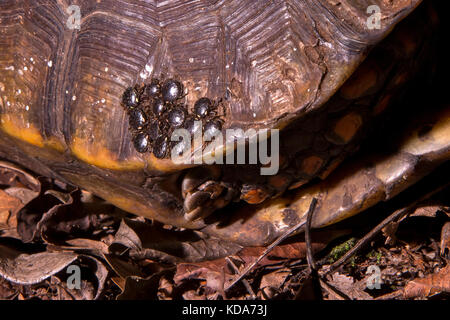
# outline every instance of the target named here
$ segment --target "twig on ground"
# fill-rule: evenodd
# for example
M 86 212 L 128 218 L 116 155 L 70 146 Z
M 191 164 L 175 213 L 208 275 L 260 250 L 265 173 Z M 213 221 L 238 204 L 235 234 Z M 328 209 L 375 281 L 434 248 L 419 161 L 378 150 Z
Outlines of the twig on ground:
M 290 228 L 282 235 L 273 242 L 255 261 L 246 268 L 245 268 L 243 272 L 225 288 L 225 292 L 226 292 L 245 277 L 260 261 L 278 245 L 287 238 L 291 235 L 297 231 L 303 226 L 305 225 L 306 221 L 303 221 Z M 307 214 L 310 214 L 311 211 L 314 211 L 317 203 L 317 199 L 313 197 Z
M 311 272 L 316 271 L 317 271 L 317 267 L 313 256 L 311 238 L 311 234 L 310 230 L 311 226 L 311 222 L 314 210 L 309 210 L 308 212 L 305 229 L 305 234 L 306 252 L 306 256 L 309 268 Z M 313 201 L 315 200 L 318 201 L 314 198 Z
M 251 299 L 256 299 L 256 295 L 255 293 L 246 279 L 243 279 L 242 281 L 248 292 L 251 296 Z M 229 257 L 225 257 L 226 260 L 232 268 L 237 275 L 239 273 L 239 269 Z
M 303 293 L 308 291 L 304 291 L 306 283 L 303 283 L 302 287 L 297 292 L 296 298 L 300 298 L 301 296 L 307 294 L 303 297 L 309 300 L 312 296 L 315 299 L 323 299 L 323 296 L 321 288 L 321 283 L 320 278 L 318 274 L 317 267 L 313 254 L 311 236 L 311 225 L 313 214 L 315 210 L 309 210 L 307 216 L 305 231 L 306 255 L 308 267 L 307 276 L 309 278 L 309 293 Z M 311 296 L 308 297 L 308 295 L 313 295 Z

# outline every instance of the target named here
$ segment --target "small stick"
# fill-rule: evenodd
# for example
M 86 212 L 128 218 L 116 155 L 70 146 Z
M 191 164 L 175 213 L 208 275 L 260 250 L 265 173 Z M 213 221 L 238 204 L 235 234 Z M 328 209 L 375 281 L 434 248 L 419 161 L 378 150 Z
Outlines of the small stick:
M 303 226 L 305 225 L 306 221 L 303 221 L 290 228 L 283 234 L 272 243 L 252 264 L 245 268 L 243 272 L 225 288 L 225 292 L 227 291 L 237 283 L 249 273 L 260 261 L 278 245 L 287 238 L 294 233 Z M 313 197 L 308 212 L 308 216 L 312 210 L 314 211 L 317 203 L 317 199 Z
M 243 279 L 242 281 L 248 292 L 251 296 L 252 299 L 256 299 L 256 295 L 250 285 L 246 279 Z M 228 257 L 225 258 L 230 265 L 236 274 L 240 273 L 239 272 L 239 270 L 232 260 Z
M 307 216 L 305 231 L 306 252 L 306 256 L 309 268 L 311 272 L 316 271 L 317 271 L 317 267 L 313 256 L 311 238 L 311 231 L 310 233 L 311 226 L 311 222 L 314 210 L 309 210 Z M 314 197 L 313 202 L 315 199 Z
M 319 274 L 318 276 L 317 266 L 313 254 L 311 236 L 311 225 L 313 214 L 315 210 L 309 210 L 307 216 L 305 231 L 306 255 L 308 266 L 308 271 L 311 282 L 313 292 L 314 296 L 323 300 L 323 295 L 320 284 L 321 284 Z

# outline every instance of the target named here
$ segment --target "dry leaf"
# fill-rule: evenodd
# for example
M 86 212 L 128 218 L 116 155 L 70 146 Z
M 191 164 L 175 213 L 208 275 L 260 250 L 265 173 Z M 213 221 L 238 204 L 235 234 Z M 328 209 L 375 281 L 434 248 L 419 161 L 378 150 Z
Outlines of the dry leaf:
M 2 190 L 0 190 L 0 226 L 4 224 L 4 225 L 8 225 L 8 221 L 7 220 L 11 214 L 18 212 L 23 206 L 22 202 L 17 198 L 13 196 L 9 195 L 9 194 Z M 4 212 L 8 213 L 6 216 Z
M 40 191 L 41 184 L 38 179 L 33 176 L 16 165 L 9 162 L 0 161 L 0 185 L 7 185 L 13 187 L 20 187 L 29 189 L 38 192 Z
M 167 278 L 168 277 L 163 276 L 160 280 L 158 292 L 158 299 L 161 300 L 172 300 L 172 298 L 173 290 L 174 290 L 172 281 Z
M 417 278 L 411 281 L 407 284 L 403 290 L 403 294 L 404 298 L 408 299 L 420 297 L 421 298 L 425 298 L 441 292 L 450 292 L 450 265 L 448 265 L 437 273 L 431 274 L 424 278 Z
M 10 281 L 21 284 L 33 284 L 38 283 L 51 276 L 57 273 L 65 268 L 77 259 L 78 255 L 70 252 L 41 252 L 33 254 L 29 254 L 19 251 L 10 245 L 0 244 L 0 275 Z
M 329 281 L 329 285 L 330 284 L 352 299 L 359 300 L 373 300 L 372 296 L 364 291 L 366 287 L 366 281 L 357 281 L 352 277 L 347 276 L 337 272 L 332 275 L 332 277 Z
M 291 274 L 291 270 L 287 268 L 284 268 L 264 275 L 261 280 L 260 287 L 261 290 L 265 299 L 271 299 L 283 284 L 287 278 Z
M 211 261 L 206 261 L 195 263 L 181 263 L 177 264 L 177 268 L 176 273 L 174 277 L 174 281 L 176 285 L 180 285 L 184 281 L 192 279 L 197 279 L 206 280 L 205 284 L 207 287 L 217 291 L 223 290 L 224 283 L 232 281 L 234 272 L 228 267 L 228 262 L 223 258 Z
M 0 300 L 11 300 L 17 296 L 18 292 L 17 288 L 10 282 L 0 277 Z
M 419 207 L 411 214 L 408 216 L 417 216 L 432 217 L 436 217 L 437 212 L 442 211 L 446 213 L 450 218 L 450 208 L 446 206 L 440 205 L 429 205 L 427 206 L 423 206 Z
M 16 214 L 23 206 L 22 202 L 18 199 L 8 194 L 2 190 L 0 190 L 0 235 L 4 237 L 10 237 L 14 238 L 19 239 L 20 237 L 16 230 L 17 226 L 17 219 Z
M 441 233 L 440 252 L 441 256 L 450 259 L 450 222 L 446 222 L 443 227 Z
M 124 248 L 128 248 L 129 256 L 137 260 L 150 259 L 167 263 L 186 262 L 193 262 L 216 259 L 222 257 L 233 254 L 240 250 L 242 246 L 232 242 L 212 237 L 197 231 L 189 230 L 180 231 L 163 229 L 158 225 L 154 225 L 150 223 L 136 220 L 127 219 L 123 219 L 119 229 L 116 234 L 114 241 L 109 248 L 111 252 L 123 252 Z

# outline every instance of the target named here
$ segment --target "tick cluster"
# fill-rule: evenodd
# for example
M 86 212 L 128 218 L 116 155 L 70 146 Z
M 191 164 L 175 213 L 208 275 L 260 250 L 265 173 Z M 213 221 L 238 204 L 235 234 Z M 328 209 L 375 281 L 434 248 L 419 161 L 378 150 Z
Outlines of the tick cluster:
M 188 130 L 192 137 L 197 130 L 202 129 L 205 135 L 213 136 L 221 131 L 223 120 L 218 116 L 217 111 L 218 103 L 210 100 L 209 98 L 203 97 L 197 100 L 194 105 L 190 113 L 188 107 L 181 102 L 185 95 L 183 86 L 179 81 L 172 79 L 168 79 L 164 81 L 157 79 L 152 79 L 151 83 L 127 88 L 124 93 L 122 99 L 122 104 L 129 116 L 129 126 L 132 136 L 132 140 L 135 148 L 139 153 L 152 152 L 154 156 L 161 159 L 167 157 L 170 153 L 171 148 L 179 142 L 174 142 L 170 141 L 171 134 L 175 129 L 184 128 Z M 200 128 L 198 121 L 201 121 L 202 128 Z

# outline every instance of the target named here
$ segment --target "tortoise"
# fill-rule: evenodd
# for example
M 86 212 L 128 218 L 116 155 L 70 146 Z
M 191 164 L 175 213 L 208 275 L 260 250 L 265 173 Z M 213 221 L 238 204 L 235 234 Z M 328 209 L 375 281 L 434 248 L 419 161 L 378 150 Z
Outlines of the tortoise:
M 319 197 L 319 207 L 313 219 L 313 227 L 325 226 L 355 214 L 381 201 L 393 197 L 450 157 L 450 113 L 445 107 L 419 118 L 391 155 L 379 158 L 369 156 L 370 167 L 357 162 L 341 166 L 342 162 L 355 152 L 365 138 L 401 100 L 405 85 L 433 60 L 433 36 L 439 26 L 438 15 L 429 1 L 341 1 L 323 0 L 193 1 L 177 0 L 159 3 L 151 0 L 102 1 L 80 0 L 74 2 L 7 0 L 0 3 L 0 157 L 15 162 L 36 172 L 86 189 L 126 211 L 181 228 L 199 229 L 211 235 L 246 245 L 265 245 L 303 218 L 313 197 Z M 170 156 L 177 145 L 170 138 L 178 127 L 193 133 L 200 129 L 216 137 L 230 129 L 245 133 L 244 140 L 226 139 L 214 149 L 208 149 L 212 142 L 205 142 L 188 149 L 188 161 L 178 163 Z M 237 154 L 239 140 L 250 149 L 254 137 L 261 137 L 279 157 L 250 162 L 250 153 L 245 154 L 243 163 L 220 163 L 228 156 Z M 275 166 L 277 170 L 266 176 L 262 171 Z

